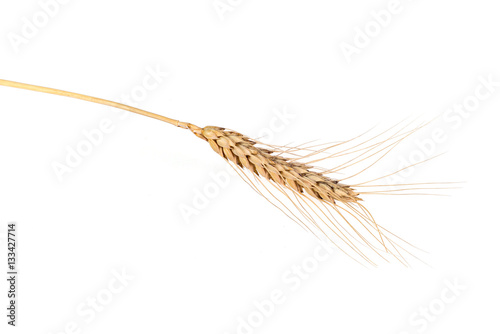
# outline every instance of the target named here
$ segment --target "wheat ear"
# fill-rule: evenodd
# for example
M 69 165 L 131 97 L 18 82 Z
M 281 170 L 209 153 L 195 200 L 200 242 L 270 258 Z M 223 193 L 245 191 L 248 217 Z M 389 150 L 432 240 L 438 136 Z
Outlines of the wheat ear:
M 318 237 L 332 241 L 342 251 L 359 262 L 363 261 L 375 265 L 375 262 L 364 252 L 371 251 L 385 260 L 384 253 L 392 256 L 402 263 L 408 265 L 403 252 L 410 254 L 401 244 L 406 242 L 377 224 L 369 212 L 361 203 L 360 194 L 381 194 L 386 195 L 402 191 L 428 189 L 418 188 L 418 184 L 404 185 L 410 188 L 364 192 L 357 192 L 353 187 L 327 175 L 347 168 L 381 152 L 385 155 L 404 139 L 419 128 L 408 131 L 400 129 L 393 134 L 388 139 L 373 143 L 380 134 L 362 143 L 333 154 L 328 153 L 329 149 L 349 143 L 349 141 L 338 144 L 322 146 L 312 145 L 305 147 L 295 147 L 266 145 L 234 131 L 220 127 L 208 126 L 202 128 L 187 122 L 183 122 L 126 105 L 103 99 L 61 90 L 0 79 L 0 85 L 69 97 L 118 108 L 159 120 L 184 129 L 188 129 L 198 137 L 208 142 L 214 151 L 231 163 L 243 179 L 262 195 L 295 221 Z M 326 153 L 328 158 L 351 155 L 345 163 L 328 170 L 316 168 L 302 160 L 313 159 L 309 162 L 318 162 L 326 158 L 312 158 L 322 153 Z M 379 187 L 368 182 L 358 183 L 359 187 Z

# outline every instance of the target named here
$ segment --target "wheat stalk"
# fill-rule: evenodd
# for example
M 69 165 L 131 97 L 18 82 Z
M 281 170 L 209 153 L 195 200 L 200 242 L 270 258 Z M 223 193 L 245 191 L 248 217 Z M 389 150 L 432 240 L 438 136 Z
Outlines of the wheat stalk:
M 360 203 L 363 194 L 409 194 L 404 191 L 418 191 L 426 189 L 443 189 L 435 185 L 444 183 L 411 184 L 393 185 L 401 188 L 376 190 L 386 185 L 369 184 L 386 176 L 361 183 L 346 185 L 345 181 L 363 172 L 377 162 L 404 139 L 427 124 L 421 125 L 411 130 L 407 130 L 403 127 L 393 133 L 387 139 L 375 141 L 393 128 L 386 131 L 356 145 L 331 153 L 331 149 L 348 145 L 352 140 L 330 145 L 290 146 L 267 145 L 237 132 L 220 127 L 208 126 L 202 128 L 187 122 L 183 122 L 126 105 L 107 100 L 61 90 L 0 79 L 0 85 L 75 98 L 121 109 L 159 120 L 190 131 L 198 137 L 208 142 L 214 151 L 230 163 L 244 180 L 258 192 L 292 219 L 319 238 L 331 241 L 342 251 L 359 262 L 375 263 L 367 253 L 373 253 L 385 260 L 384 254 L 388 254 L 404 264 L 409 265 L 403 253 L 411 254 L 401 244 L 408 243 L 377 224 L 367 209 Z M 338 173 L 371 157 L 377 157 L 373 163 L 357 173 L 341 179 L 330 178 L 329 174 Z M 345 162 L 330 169 L 321 169 L 312 165 L 326 159 L 348 157 Z M 355 190 L 364 187 L 376 187 L 375 190 L 366 191 Z

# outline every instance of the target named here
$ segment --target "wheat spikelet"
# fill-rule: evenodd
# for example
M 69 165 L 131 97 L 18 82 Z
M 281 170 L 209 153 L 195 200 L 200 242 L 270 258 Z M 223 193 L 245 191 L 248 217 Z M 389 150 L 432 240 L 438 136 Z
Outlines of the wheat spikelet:
M 443 189 L 442 183 L 403 184 L 393 185 L 396 189 L 387 189 L 386 185 L 371 184 L 387 175 L 363 182 L 347 184 L 345 181 L 363 173 L 381 159 L 403 140 L 428 123 L 422 124 L 407 131 L 408 124 L 399 128 L 395 126 L 379 134 L 354 145 L 355 140 L 361 138 L 364 134 L 353 139 L 335 144 L 319 145 L 280 146 L 265 144 L 237 132 L 220 127 L 212 126 L 200 127 L 119 103 L 76 93 L 0 79 L 0 85 L 36 91 L 75 98 L 118 108 L 160 120 L 184 129 L 188 129 L 198 137 L 208 142 L 213 150 L 232 165 L 245 182 L 302 227 L 321 239 L 327 239 L 336 245 L 340 250 L 360 263 L 376 264 L 372 257 L 374 255 L 388 261 L 384 255 L 388 255 L 408 266 L 404 253 L 414 256 L 401 245 L 411 245 L 375 222 L 371 214 L 361 203 L 363 195 L 422 194 L 420 190 L 435 189 Z M 346 177 L 334 178 L 327 175 L 337 174 L 370 159 L 374 160 L 361 170 Z M 346 158 L 342 163 L 337 163 L 334 168 L 326 169 L 315 166 L 320 160 Z M 364 187 L 371 187 L 369 191 L 358 191 Z M 388 138 L 382 138 L 385 134 L 389 134 Z M 403 169 L 388 174 L 395 174 Z
M 341 250 L 356 261 L 362 260 L 376 266 L 376 263 L 366 254 L 367 250 L 361 249 L 360 244 L 384 259 L 383 253 L 388 253 L 404 264 L 408 264 L 400 251 L 407 251 L 398 244 L 378 225 L 365 207 L 360 204 L 360 194 L 350 186 L 327 176 L 332 170 L 317 171 L 315 167 L 299 161 L 305 156 L 297 157 L 285 156 L 293 151 L 311 151 L 304 157 L 311 157 L 327 150 L 315 150 L 273 146 L 266 147 L 266 145 L 235 131 L 215 126 L 207 126 L 203 128 L 188 123 L 187 127 L 198 137 L 208 142 L 212 149 L 223 158 L 234 165 L 242 178 L 248 182 L 257 192 L 283 211 L 287 216 L 321 239 L 325 238 L 332 242 Z M 278 190 L 274 192 L 263 180 L 267 181 Z M 374 149 L 380 144 L 368 147 Z M 296 208 L 295 213 L 289 206 Z M 353 227 L 356 223 L 360 227 Z M 342 153 L 347 154 L 345 149 Z M 278 198 L 281 193 L 282 199 Z
M 287 186 L 299 193 L 305 192 L 319 200 L 329 201 L 334 204 L 338 201 L 345 202 L 356 202 L 360 200 L 357 193 L 350 187 L 328 177 L 319 172 L 314 171 L 311 166 L 298 162 L 291 162 L 289 158 L 279 156 L 277 152 L 272 150 L 257 147 L 255 141 L 237 132 L 218 127 L 208 126 L 201 129 L 196 127 L 190 129 L 201 138 L 208 141 L 213 150 L 225 159 L 228 160 L 240 168 L 245 168 L 256 175 L 283 186 Z

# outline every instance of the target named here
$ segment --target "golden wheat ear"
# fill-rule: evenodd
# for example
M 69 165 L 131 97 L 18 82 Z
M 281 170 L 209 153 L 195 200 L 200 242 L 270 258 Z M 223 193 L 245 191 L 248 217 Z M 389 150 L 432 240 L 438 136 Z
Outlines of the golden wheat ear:
M 320 239 L 325 239 L 335 244 L 341 251 L 361 264 L 366 263 L 376 266 L 376 259 L 388 261 L 392 258 L 405 265 L 409 265 L 406 256 L 415 256 L 404 247 L 413 246 L 376 223 L 374 218 L 362 203 L 361 196 L 367 194 L 405 194 L 409 191 L 435 189 L 443 189 L 446 183 L 412 184 L 398 185 L 405 187 L 391 190 L 384 189 L 384 185 L 373 185 L 372 182 L 382 179 L 385 175 L 368 181 L 347 184 L 346 181 L 360 176 L 368 169 L 378 162 L 406 138 L 428 123 L 424 123 L 409 129 L 411 122 L 406 124 L 400 123 L 376 135 L 365 138 L 367 133 L 341 143 L 291 146 L 267 145 L 235 131 L 220 127 L 212 126 L 200 127 L 119 103 L 89 96 L 56 89 L 4 80 L 0 80 L 1 85 L 69 97 L 114 107 L 166 122 L 175 126 L 189 130 L 198 137 L 208 142 L 211 148 L 232 166 L 246 183 L 294 221 Z M 319 163 L 330 159 L 334 160 L 336 165 L 332 168 L 313 167 Z M 345 176 L 345 171 L 357 167 L 361 168 Z M 357 191 L 358 188 L 375 187 L 369 191 Z

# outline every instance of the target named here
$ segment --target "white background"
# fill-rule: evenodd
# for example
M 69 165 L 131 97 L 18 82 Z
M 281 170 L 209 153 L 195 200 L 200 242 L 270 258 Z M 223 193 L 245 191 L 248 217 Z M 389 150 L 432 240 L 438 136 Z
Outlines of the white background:
M 0 87 L 0 208 L 2 263 L 6 263 L 5 229 L 10 220 L 19 223 L 19 316 L 16 330 L 6 325 L 7 282 L 0 283 L 1 333 L 356 333 L 445 333 L 498 332 L 498 287 L 499 221 L 497 207 L 500 86 L 465 118 L 440 119 L 428 127 L 442 129 L 446 138 L 431 154 L 448 153 L 415 169 L 405 181 L 468 181 L 461 190 L 445 191 L 450 197 L 367 197 L 365 204 L 382 224 L 430 253 L 422 255 L 431 267 L 416 263 L 409 269 L 395 262 L 368 270 L 337 252 L 319 262 L 312 257 L 319 243 L 247 187 L 241 180 L 233 176 L 188 223 L 179 208 L 192 205 L 196 194 L 213 182 L 211 174 L 227 170 L 225 162 L 205 143 L 187 131 L 136 114 L 124 119 L 110 108 L 66 98 Z M 219 14 L 211 1 L 72 1 L 50 7 L 54 14 L 45 23 L 42 6 L 36 1 L 3 1 L 0 7 L 1 78 L 64 89 L 115 100 L 135 89 L 137 94 L 150 68 L 169 73 L 138 105 L 145 109 L 195 124 L 225 126 L 254 137 L 273 127 L 272 143 L 346 140 L 378 124 L 390 125 L 417 114 L 428 120 L 474 96 L 481 77 L 500 81 L 499 8 L 494 1 L 400 1 L 399 12 L 348 61 L 340 46 L 354 43 L 358 29 L 377 28 L 372 13 L 387 9 L 390 1 L 221 1 L 232 9 Z M 103 119 L 111 119 L 114 127 L 81 163 L 59 181 L 53 169 L 54 162 L 64 163 L 68 151 L 87 139 L 82 132 L 96 129 Z M 430 131 L 423 131 L 409 139 L 372 171 L 387 173 L 419 149 L 415 142 L 428 140 Z M 282 301 L 264 316 L 255 305 L 269 299 L 274 290 L 282 291 Z M 132 277 L 119 293 L 110 292 L 108 285 L 120 288 L 112 273 L 124 271 Z M 13 42 L 34 19 L 40 27 L 15 48 Z M 298 280 L 289 270 L 307 263 L 309 275 Z M 101 311 L 89 311 L 88 301 L 95 297 L 105 303 Z M 279 124 L 275 113 L 286 110 L 294 116 Z M 448 291 L 449 282 L 460 285 L 458 292 Z

